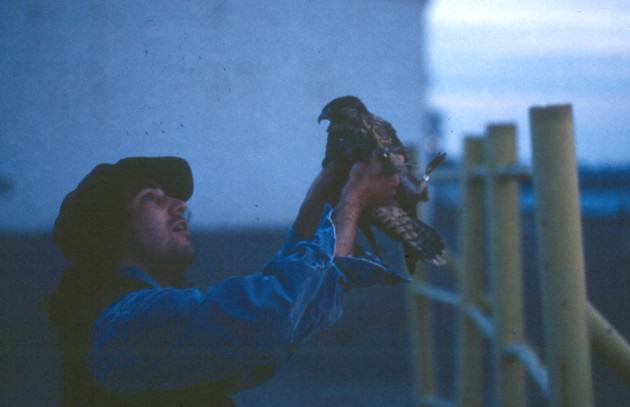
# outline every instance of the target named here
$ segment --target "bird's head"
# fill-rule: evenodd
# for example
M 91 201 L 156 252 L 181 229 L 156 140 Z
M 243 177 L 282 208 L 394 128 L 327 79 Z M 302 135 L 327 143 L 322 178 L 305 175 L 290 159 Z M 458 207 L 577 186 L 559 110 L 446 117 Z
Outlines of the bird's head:
M 366 107 L 360 99 L 354 96 L 342 96 L 334 99 L 327 104 L 326 104 L 318 118 L 318 123 L 326 119 L 332 123 L 340 122 L 358 114 L 369 113 Z

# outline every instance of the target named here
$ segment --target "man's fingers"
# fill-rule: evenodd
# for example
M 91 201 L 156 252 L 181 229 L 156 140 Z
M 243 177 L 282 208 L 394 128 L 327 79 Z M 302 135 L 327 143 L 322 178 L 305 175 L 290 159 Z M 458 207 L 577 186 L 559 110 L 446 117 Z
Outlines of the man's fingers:
M 363 162 L 356 163 L 352 168 L 347 186 L 347 191 L 352 191 L 353 195 L 359 199 L 364 207 L 369 207 L 389 205 L 393 203 L 396 195 L 398 185 L 400 184 L 400 175 L 383 171 L 383 162 L 378 158 L 367 163 Z
M 383 172 L 383 168 L 384 166 L 382 161 L 379 157 L 374 154 L 373 154 L 368 164 L 370 170 L 372 174 L 382 174 Z
M 349 164 L 345 162 L 342 162 L 338 160 L 333 160 L 328 163 L 324 168 L 325 171 L 333 172 L 337 174 L 347 172 L 349 169 Z

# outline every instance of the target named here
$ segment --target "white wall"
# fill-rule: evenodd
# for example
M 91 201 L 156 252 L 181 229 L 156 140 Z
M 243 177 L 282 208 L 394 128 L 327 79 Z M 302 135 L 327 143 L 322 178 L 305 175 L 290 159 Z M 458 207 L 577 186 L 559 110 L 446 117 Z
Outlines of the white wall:
M 426 82 L 423 36 L 424 2 L 399 0 L 315 1 L 302 0 L 216 1 L 152 1 L 4 0 L 0 7 L 0 173 L 15 180 L 14 195 L 0 199 L 0 229 L 50 229 L 62 198 L 97 162 L 111 162 L 128 155 L 179 155 L 189 159 L 196 177 L 196 191 L 191 203 L 195 224 L 203 226 L 288 223 L 292 218 L 309 183 L 319 169 L 325 141 L 325 125 L 316 125 L 316 119 L 324 103 L 341 94 L 358 94 L 371 109 L 392 121 L 405 141 L 415 141 L 421 136 Z

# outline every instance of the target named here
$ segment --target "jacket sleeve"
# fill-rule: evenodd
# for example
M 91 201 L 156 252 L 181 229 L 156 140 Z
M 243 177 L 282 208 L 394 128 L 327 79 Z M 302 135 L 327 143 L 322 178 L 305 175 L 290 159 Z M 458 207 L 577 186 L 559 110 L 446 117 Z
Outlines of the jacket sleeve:
M 294 240 L 291 232 L 285 245 L 259 274 L 232 278 L 213 286 L 205 294 L 196 289 L 152 288 L 131 293 L 107 308 L 98 318 L 93 329 L 88 364 L 95 381 L 114 391 L 129 392 L 178 389 L 205 382 L 226 382 L 236 390 L 255 385 L 268 378 L 279 364 L 298 346 L 311 336 L 331 325 L 341 316 L 343 292 L 350 287 L 403 281 L 377 262 L 354 258 L 334 258 L 335 240 L 330 208 L 326 209 L 316 234 L 309 240 Z

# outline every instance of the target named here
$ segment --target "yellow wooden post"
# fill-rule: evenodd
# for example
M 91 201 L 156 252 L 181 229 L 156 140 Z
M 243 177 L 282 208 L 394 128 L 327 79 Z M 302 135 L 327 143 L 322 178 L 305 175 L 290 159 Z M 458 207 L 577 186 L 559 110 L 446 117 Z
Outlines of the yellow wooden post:
M 599 311 L 590 304 L 587 304 L 587 321 L 592 351 L 602 357 L 602 358 L 616 374 L 630 386 L 630 345 L 626 340 L 606 319 Z
M 407 290 L 408 305 L 411 330 L 411 340 L 414 346 L 413 347 L 415 386 L 415 395 L 418 399 L 416 404 L 421 405 L 423 398 L 436 396 L 437 390 L 434 369 L 434 336 L 432 323 L 431 300 L 417 294 L 415 294 L 411 286 Z M 423 264 L 419 263 L 416 266 L 413 278 L 415 283 L 428 283 L 428 271 Z M 410 162 L 417 162 L 417 158 L 418 154 L 416 149 L 410 148 L 408 151 Z M 418 216 L 420 216 L 420 205 L 418 208 Z
M 468 304 L 479 307 L 483 299 L 484 242 L 485 244 L 483 184 L 482 180 L 471 176 L 474 169 L 483 163 L 484 147 L 484 140 L 480 138 L 467 137 L 464 143 L 464 152 L 463 169 L 460 183 L 462 194 L 460 222 L 460 246 L 461 260 L 464 267 L 458 279 L 460 284 L 461 300 L 460 311 L 458 315 L 458 341 L 457 350 L 458 354 L 456 375 L 457 391 L 457 405 L 475 407 L 481 406 L 482 400 L 483 358 L 483 337 L 474 324 L 463 311 Z
M 434 367 L 434 335 L 432 325 L 431 301 L 423 296 L 413 293 L 410 288 L 408 295 L 410 299 L 412 324 L 412 339 L 415 344 L 414 349 L 414 367 L 416 396 L 418 405 L 422 405 L 421 399 L 435 397 L 437 390 Z M 418 265 L 415 272 L 414 281 L 419 283 L 423 283 L 427 282 L 427 272 L 424 266 Z
M 525 406 L 526 401 L 524 368 L 514 358 L 506 357 L 503 351 L 507 345 L 515 341 L 521 342 L 523 338 L 523 310 L 522 302 L 520 216 L 518 181 L 512 177 L 503 177 L 496 174 L 504 167 L 516 164 L 516 128 L 512 125 L 490 125 L 488 129 L 488 137 L 486 143 L 486 160 L 489 172 L 486 180 L 489 251 L 489 269 L 493 284 L 493 299 L 495 322 L 495 347 L 494 370 L 496 406 L 513 407 Z
M 576 165 L 572 110 L 570 105 L 545 107 L 533 107 L 530 111 L 530 123 L 532 135 L 533 172 L 536 201 L 536 212 L 546 345 L 547 351 L 547 365 L 549 373 L 552 406 L 573 407 L 592 406 L 593 402 L 590 355 L 585 313 L 586 303 L 586 294 L 577 171 Z

